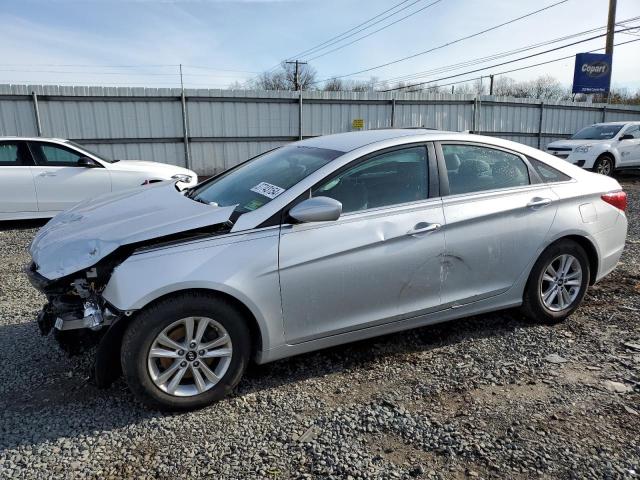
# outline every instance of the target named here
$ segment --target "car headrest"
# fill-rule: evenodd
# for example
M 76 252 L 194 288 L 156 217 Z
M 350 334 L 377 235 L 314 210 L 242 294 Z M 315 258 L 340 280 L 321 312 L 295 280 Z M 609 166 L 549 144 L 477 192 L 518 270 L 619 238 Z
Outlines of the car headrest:
M 458 175 L 462 176 L 475 177 L 487 176 L 490 172 L 490 165 L 486 162 L 482 160 L 474 159 L 471 159 L 462 161 L 458 170 Z
M 446 167 L 448 171 L 453 171 L 457 170 L 460 166 L 461 162 L 459 157 L 457 154 L 453 153 L 445 153 L 444 155 Z

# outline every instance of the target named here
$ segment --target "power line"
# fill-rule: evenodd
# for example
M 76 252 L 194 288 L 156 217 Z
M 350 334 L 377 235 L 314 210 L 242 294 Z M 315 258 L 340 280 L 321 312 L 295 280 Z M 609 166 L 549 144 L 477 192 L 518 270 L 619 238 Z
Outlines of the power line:
M 175 77 L 181 76 L 179 73 L 159 73 L 137 72 L 114 72 L 92 71 L 70 71 L 48 70 L 38 70 L 8 69 L 0 68 L 0 72 L 40 73 L 47 73 L 61 75 L 66 75 L 71 74 L 75 75 L 79 74 L 88 75 L 108 75 L 131 76 L 139 76 L 143 77 L 150 76 Z M 183 76 L 196 77 L 223 78 L 238 78 L 238 75 L 221 75 L 209 74 L 187 73 L 183 73 Z
M 350 73 L 332 77 L 333 79 L 347 77 L 375 70 L 426 54 L 446 47 L 481 35 L 518 21 L 554 7 L 569 1 L 570 0 L 561 0 L 552 4 L 494 26 L 440 45 L 411 55 L 407 56 L 379 65 Z M 313 83 L 320 83 L 330 79 L 328 78 Z
M 90 64 L 6 64 L 0 63 L 0 67 L 37 67 L 72 68 L 110 68 L 114 69 L 135 68 L 174 68 L 179 67 L 179 64 L 166 64 L 146 65 L 142 64 L 138 65 L 112 65 Z M 194 69 L 201 69 L 220 72 L 225 72 L 248 73 L 254 74 L 260 72 L 254 71 L 229 69 L 225 68 L 218 68 L 209 66 L 191 65 L 183 65 L 183 67 Z
M 420 78 L 440 73 L 443 73 L 465 67 L 470 66 L 505 57 L 562 41 L 599 31 L 607 28 L 607 25 L 567 35 L 535 44 L 526 45 L 520 48 L 466 61 L 448 65 L 425 71 L 393 77 L 375 82 L 375 84 L 379 84 L 387 82 L 408 80 Z M 623 20 L 623 22 L 629 22 L 639 20 L 640 16 Z M 621 22 L 617 24 L 624 26 Z M 630 27 L 634 29 L 639 27 Z
M 411 13 L 377 29 L 367 34 L 357 38 L 345 44 L 315 56 L 308 59 L 308 61 L 311 61 L 321 57 L 325 56 L 359 41 L 375 34 L 412 16 L 413 16 L 434 5 L 442 1 L 443 0 L 436 0 L 431 3 Z
M 365 25 L 385 14 L 395 9 L 401 5 L 409 1 L 410 0 L 404 0 L 386 10 L 346 31 L 327 40 L 317 45 L 285 59 L 288 60 L 306 55 L 312 54 L 314 51 L 323 49 L 322 47 L 334 41 L 341 41 L 350 36 L 344 37 L 344 36 Z M 423 0 L 415 0 L 415 1 L 381 20 L 382 21 L 414 5 Z M 370 25 L 365 28 L 353 33 L 353 35 L 374 25 L 375 24 Z
M 498 76 L 539 66 L 564 60 L 575 58 L 575 54 L 570 55 L 534 64 L 494 73 L 493 76 Z M 484 78 L 486 78 L 486 75 L 483 76 L 475 77 L 448 83 L 435 85 L 426 87 L 425 90 L 466 83 Z M 631 40 L 614 44 L 614 46 L 620 46 L 635 42 L 640 41 L 640 38 Z M 586 53 L 592 53 L 604 50 L 604 48 L 600 48 L 592 50 Z M 411 88 L 413 86 L 402 87 L 405 88 Z
M 398 87 L 380 90 L 384 92 L 398 90 L 406 88 L 410 88 L 426 84 L 457 77 L 489 69 L 523 60 L 569 47 L 575 45 L 590 41 L 608 35 L 604 33 L 581 40 L 547 50 L 504 62 L 461 73 L 439 78 L 439 79 L 421 82 L 403 87 Z M 625 30 L 618 30 L 613 33 L 618 33 Z
M 334 44 L 344 40 L 365 30 L 393 16 L 423 0 L 415 0 L 411 3 L 401 8 L 395 12 L 371 24 L 371 22 L 391 11 L 406 3 L 411 0 L 403 0 L 390 8 L 372 17 L 350 29 L 327 40 L 315 46 L 289 57 L 266 70 L 266 72 L 271 72 L 280 66 L 282 62 L 290 61 L 296 58 L 300 58 L 304 55 L 309 55 L 322 50 Z M 251 80 L 250 77 L 245 84 Z M 364 25 L 368 25 L 361 29 Z

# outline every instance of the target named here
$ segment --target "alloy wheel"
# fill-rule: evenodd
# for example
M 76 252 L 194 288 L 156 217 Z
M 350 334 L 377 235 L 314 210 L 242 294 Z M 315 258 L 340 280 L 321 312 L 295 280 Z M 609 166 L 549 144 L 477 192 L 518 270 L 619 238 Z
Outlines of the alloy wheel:
M 204 317 L 186 317 L 170 324 L 155 337 L 147 356 L 148 372 L 154 384 L 163 391 L 171 395 L 184 397 L 198 395 L 214 387 L 226 373 L 230 365 L 233 351 L 231 338 L 225 328 L 218 322 L 213 319 Z
M 608 176 L 611 174 L 612 170 L 612 166 L 611 161 L 607 158 L 601 158 L 603 159 L 599 160 L 596 166 L 596 172 L 600 174 Z
M 579 295 L 582 283 L 582 268 L 578 259 L 572 255 L 568 254 L 563 254 L 553 259 L 545 269 L 541 279 L 540 293 L 544 306 L 548 309 L 554 312 L 559 312 L 567 309 L 571 307 Z

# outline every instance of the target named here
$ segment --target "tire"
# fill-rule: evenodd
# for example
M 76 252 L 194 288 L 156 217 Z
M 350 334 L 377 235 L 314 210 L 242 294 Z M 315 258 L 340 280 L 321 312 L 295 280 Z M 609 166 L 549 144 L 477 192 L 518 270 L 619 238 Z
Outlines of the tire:
M 134 396 L 149 408 L 166 411 L 177 411 L 201 408 L 227 396 L 239 382 L 249 361 L 251 352 L 250 332 L 245 318 L 232 304 L 213 295 L 197 292 L 187 292 L 164 299 L 146 308 L 133 318 L 123 337 L 121 355 L 123 375 Z M 201 323 L 205 324 L 199 343 L 194 346 L 200 332 Z M 186 341 L 190 330 L 192 344 Z
M 534 265 L 529 277 L 523 298 L 522 313 L 533 322 L 545 324 L 555 324 L 561 322 L 574 312 L 582 301 L 587 291 L 590 275 L 588 258 L 583 248 L 575 242 L 570 240 L 560 240 L 547 248 L 540 256 Z M 555 278 L 550 273 L 549 266 L 556 270 L 559 277 L 563 258 L 569 258 L 573 259 L 566 276 L 557 281 L 549 281 L 548 277 Z M 562 292 L 563 287 L 568 296 L 559 296 L 558 291 Z M 575 278 L 579 266 L 580 276 Z M 547 297 L 543 299 L 543 293 L 548 293 Z M 556 290 L 555 296 L 552 290 Z
M 593 167 L 593 171 L 601 174 L 607 176 L 612 176 L 614 172 L 615 168 L 615 162 L 613 157 L 607 154 L 601 154 L 596 160 Z

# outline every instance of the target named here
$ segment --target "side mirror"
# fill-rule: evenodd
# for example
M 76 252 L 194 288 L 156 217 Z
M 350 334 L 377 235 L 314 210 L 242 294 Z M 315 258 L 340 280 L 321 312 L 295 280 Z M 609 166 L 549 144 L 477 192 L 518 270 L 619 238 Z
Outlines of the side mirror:
M 619 140 L 621 141 L 624 140 L 634 139 L 635 137 L 631 134 L 624 134 L 626 135 L 622 135 Z
M 338 201 L 332 198 L 319 196 L 305 200 L 295 206 L 289 211 L 289 215 L 296 220 L 303 223 L 310 222 L 335 221 L 339 218 L 342 212 L 342 204 Z
M 88 157 L 80 157 L 77 162 L 77 165 L 80 167 L 91 168 L 95 168 L 100 166 L 92 159 Z

